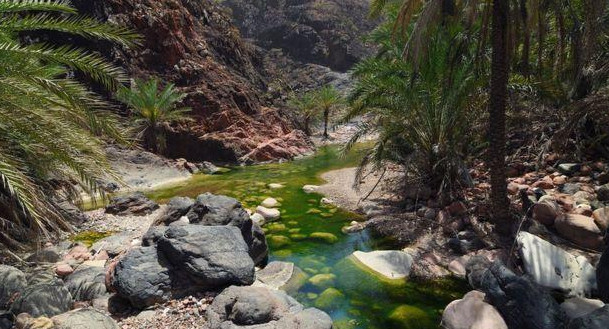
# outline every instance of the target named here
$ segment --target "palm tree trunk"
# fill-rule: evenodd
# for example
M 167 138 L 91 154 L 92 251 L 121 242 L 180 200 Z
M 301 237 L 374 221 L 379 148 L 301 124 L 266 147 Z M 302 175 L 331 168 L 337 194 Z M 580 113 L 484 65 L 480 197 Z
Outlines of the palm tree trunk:
M 330 110 L 327 106 L 324 110 L 324 131 L 323 135 L 324 139 L 328 139 L 329 138 L 328 131 L 329 113 Z
M 311 118 L 307 115 L 304 120 L 304 131 L 307 136 L 311 136 L 310 123 Z
M 489 140 L 488 161 L 491 178 L 491 197 L 492 215 L 497 231 L 502 234 L 509 234 L 511 226 L 509 208 L 509 201 L 507 197 L 507 188 L 505 166 L 505 115 L 508 92 L 507 88 L 508 78 L 507 38 L 508 26 L 508 0 L 493 0 L 492 43 L 491 89 L 489 112 Z
M 523 28 L 524 39 L 523 42 L 523 50 L 521 62 L 522 70 L 523 75 L 527 78 L 529 78 L 530 54 L 530 45 L 531 33 L 528 22 L 529 22 L 526 0 L 520 0 L 520 10 Z

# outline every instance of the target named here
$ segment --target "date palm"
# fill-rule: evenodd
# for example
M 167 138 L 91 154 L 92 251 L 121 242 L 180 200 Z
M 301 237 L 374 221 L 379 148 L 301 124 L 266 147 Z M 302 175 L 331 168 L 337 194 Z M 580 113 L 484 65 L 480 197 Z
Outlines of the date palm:
M 97 54 L 67 45 L 39 44 L 28 44 L 21 42 L 17 35 L 23 32 L 35 34 L 39 30 L 67 33 L 83 37 L 105 40 L 128 46 L 137 38 L 127 29 L 78 16 L 76 10 L 66 0 L 2 0 L 0 4 L 0 143 L 0 244 L 15 248 L 23 241 L 33 241 L 56 230 L 69 228 L 68 223 L 60 215 L 54 200 L 63 199 L 76 200 L 82 190 L 93 195 L 100 191 L 99 183 L 111 173 L 102 148 L 102 138 L 125 142 L 124 134 L 117 124 L 117 118 L 108 111 L 111 107 L 79 81 L 71 77 L 73 71 L 79 71 L 110 90 L 127 81 L 125 73 Z
M 337 89 L 332 86 L 325 86 L 319 90 L 314 93 L 313 97 L 323 117 L 324 130 L 323 131 L 323 138 L 328 140 L 329 136 L 328 131 L 330 116 L 335 112 L 339 110 L 344 106 L 344 102 L 343 98 L 340 94 Z
M 164 152 L 166 147 L 165 135 L 162 125 L 170 122 L 189 119 L 184 115 L 191 109 L 177 106 L 186 95 L 177 91 L 173 84 L 168 84 L 160 90 L 158 79 L 150 79 L 147 81 L 140 80 L 135 82 L 131 88 L 121 87 L 116 95 L 118 99 L 128 105 L 136 119 L 135 122 L 140 129 L 139 136 L 143 140 L 146 147 L 153 152 Z

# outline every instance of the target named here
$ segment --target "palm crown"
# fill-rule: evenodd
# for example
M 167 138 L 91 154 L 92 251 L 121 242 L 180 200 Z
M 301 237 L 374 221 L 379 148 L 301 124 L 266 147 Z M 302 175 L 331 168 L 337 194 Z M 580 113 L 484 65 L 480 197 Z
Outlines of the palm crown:
M 78 194 L 72 183 L 77 183 L 85 192 L 93 194 L 99 191 L 99 183 L 110 171 L 97 135 L 124 142 L 124 135 L 117 125 L 117 119 L 108 111 L 109 105 L 79 81 L 69 77 L 71 71 L 80 71 L 111 90 L 127 80 L 125 73 L 105 60 L 100 55 L 70 46 L 60 46 L 49 44 L 25 44 L 19 41 L 18 33 L 40 30 L 66 32 L 84 37 L 106 40 L 128 46 L 138 38 L 133 33 L 126 29 L 78 16 L 75 9 L 66 0 L 1 0 L 0 5 L 0 57 L 3 63 L 0 67 L 0 244 L 16 246 L 19 240 L 25 240 L 68 226 L 58 214 L 58 210 L 53 201 L 59 199 L 75 199 Z M 59 182 L 71 182 L 58 189 Z

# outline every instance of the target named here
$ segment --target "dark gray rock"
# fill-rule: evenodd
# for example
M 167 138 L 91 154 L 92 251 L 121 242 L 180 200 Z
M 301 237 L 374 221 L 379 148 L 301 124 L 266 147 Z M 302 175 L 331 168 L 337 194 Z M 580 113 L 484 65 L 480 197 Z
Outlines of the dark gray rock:
M 243 240 L 238 228 L 228 226 L 212 226 L 187 225 L 176 227 L 170 227 L 158 242 L 158 250 L 165 255 L 175 268 L 185 271 L 192 280 L 202 289 L 215 289 L 232 285 L 248 285 L 254 283 L 254 264 L 249 255 L 249 249 Z
M 45 283 L 40 283 L 26 287 L 12 305 L 10 310 L 15 314 L 27 313 L 34 317 L 38 317 L 42 316 L 51 317 L 68 311 L 71 309 L 73 301 L 70 293 L 61 280 L 56 279 Z
M 245 243 L 238 228 L 229 226 L 206 226 L 187 224 L 180 226 L 164 228 L 164 232 L 156 244 L 130 250 L 116 265 L 112 279 L 112 284 L 120 296 L 129 300 L 134 307 L 141 308 L 196 292 L 216 290 L 232 285 L 248 285 L 254 282 L 254 264 L 248 253 L 249 249 Z
M 136 192 L 125 196 L 118 196 L 111 199 L 110 204 L 106 208 L 105 212 L 111 214 L 122 216 L 133 215 L 148 215 L 160 207 L 156 202 L 150 200 L 142 192 Z
M 84 308 L 75 310 L 53 317 L 52 319 L 55 325 L 55 329 L 118 329 L 119 327 L 115 320 L 99 311 L 91 308 Z
M 581 168 L 581 164 L 573 163 L 564 163 L 559 165 L 558 164 L 557 170 L 558 168 L 558 171 L 565 175 L 572 175 L 579 171 Z
M 26 277 L 24 273 L 18 269 L 14 267 L 6 265 L 0 265 L 0 310 L 8 309 L 9 305 L 15 296 L 19 293 L 24 290 L 27 285 Z
M 605 329 L 609 327 L 609 304 L 588 314 L 573 320 L 568 324 L 568 329 Z
M 11 312 L 5 311 L 0 311 L 0 329 L 11 329 L 13 328 L 14 320 L 14 316 Z
M 81 224 L 87 221 L 88 218 L 81 209 L 80 209 L 71 202 L 65 200 L 54 202 L 54 204 L 57 209 L 62 217 L 66 219 L 71 223 L 76 224 Z
M 606 249 L 602 255 L 597 265 L 596 270 L 596 274 L 598 294 L 601 300 L 606 303 L 609 303 L 609 249 Z
M 213 164 L 213 163 L 205 161 L 206 162 L 204 162 L 197 164 L 198 169 L 202 172 L 209 175 L 213 175 L 218 173 L 221 172 L 221 169 Z
M 256 265 L 264 264 L 268 258 L 268 248 L 265 236 L 260 227 L 254 224 L 240 202 L 233 198 L 206 193 L 198 196 L 194 204 L 186 215 L 192 224 L 196 224 L 210 226 L 234 226 L 239 228 L 246 243 L 249 247 L 249 253 Z
M 485 262 L 477 259 L 468 263 L 467 270 L 468 280 L 474 289 L 482 291 L 486 294 L 486 300 L 497 308 L 510 328 L 529 329 L 557 329 L 566 328 L 567 318 L 554 298 L 542 288 L 526 278 L 517 276 L 500 262 L 495 262 L 489 267 L 485 269 Z
M 154 225 L 168 225 L 174 222 L 179 220 L 181 217 L 186 215 L 190 210 L 194 203 L 193 199 L 186 197 L 173 197 L 168 203 L 165 212 Z
M 332 320 L 326 313 L 314 308 L 305 309 L 302 305 L 282 291 L 259 287 L 233 287 L 228 288 L 215 298 L 207 310 L 207 323 L 205 328 L 212 329 L 220 328 L 227 329 L 250 328 L 281 329 L 332 329 Z
M 172 296 L 172 279 L 170 275 L 171 266 L 162 255 L 161 256 L 155 247 L 142 247 L 129 250 L 125 256 L 118 262 L 114 270 L 114 274 L 112 278 L 112 285 L 116 290 L 119 295 L 130 301 L 133 306 L 137 306 L 142 308 L 169 300 Z
M 567 183 L 560 187 L 560 191 L 563 193 L 567 194 L 572 195 L 580 191 L 581 185 L 582 184 L 576 183 Z
M 103 250 L 107 252 L 110 257 L 114 257 L 125 251 L 130 248 L 130 244 L 133 237 L 131 233 L 127 232 L 123 232 L 121 233 L 115 234 L 102 239 L 94 243 L 91 247 L 91 251 L 94 253 L 98 253 Z
M 84 266 L 80 266 L 70 275 L 65 280 L 65 284 L 75 301 L 91 301 L 97 298 L 108 296 L 108 293 L 105 284 L 105 269 L 102 267 Z
M 59 261 L 61 257 L 57 249 L 52 247 L 44 248 L 45 249 L 38 250 L 33 253 L 26 258 L 26 261 L 36 263 L 54 263 Z
M 605 185 L 600 186 L 598 190 L 597 191 L 597 199 L 602 202 L 607 201 L 609 201 L 609 184 L 605 184 Z
M 158 241 L 165 233 L 165 232 L 168 228 L 165 226 L 151 226 L 142 238 L 142 246 L 155 246 Z

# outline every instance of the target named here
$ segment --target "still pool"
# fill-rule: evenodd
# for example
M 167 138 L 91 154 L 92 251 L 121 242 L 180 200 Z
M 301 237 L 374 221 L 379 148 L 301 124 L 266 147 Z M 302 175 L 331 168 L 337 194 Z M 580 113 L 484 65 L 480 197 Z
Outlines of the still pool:
M 459 281 L 417 282 L 402 280 L 389 280 L 379 278 L 349 256 L 356 250 L 367 251 L 384 248 L 364 231 L 356 234 L 343 234 L 340 229 L 352 220 L 364 220 L 358 215 L 321 203 L 322 195 L 303 193 L 302 185 L 323 183 L 319 177 L 324 171 L 356 166 L 359 160 L 358 150 L 346 156 L 339 156 L 339 148 L 331 146 L 322 148 L 313 156 L 285 163 L 230 168 L 231 170 L 220 175 L 195 175 L 191 180 L 150 192 L 148 196 L 162 203 L 175 196 L 187 196 L 194 197 L 205 192 L 227 195 L 240 200 L 246 208 L 255 209 L 266 197 L 272 197 L 280 201 L 281 217 L 279 221 L 266 224 L 264 228 L 271 249 L 270 260 L 279 260 L 293 262 L 303 270 L 307 277 L 304 285 L 290 293 L 304 305 L 318 307 L 331 315 L 337 329 L 417 329 L 438 328 L 442 311 L 449 302 L 462 296 L 465 291 L 465 284 Z M 270 189 L 269 184 L 282 184 L 282 188 Z

